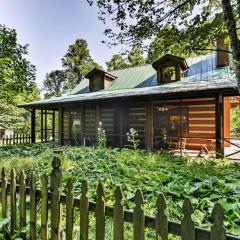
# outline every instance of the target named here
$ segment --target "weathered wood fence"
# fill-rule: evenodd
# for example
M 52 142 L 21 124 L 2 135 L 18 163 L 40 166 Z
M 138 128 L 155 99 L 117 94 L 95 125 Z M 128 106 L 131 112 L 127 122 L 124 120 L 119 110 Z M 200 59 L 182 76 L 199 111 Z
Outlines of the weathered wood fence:
M 14 134 L 16 135 L 7 136 L 3 136 L 1 140 L 0 138 L 0 145 L 2 146 L 18 144 L 27 143 L 31 143 L 31 135 L 29 134 Z
M 189 198 L 185 199 L 182 209 L 183 217 L 180 223 L 169 221 L 165 212 L 167 207 L 163 194 L 160 194 L 156 203 L 156 216 L 148 216 L 144 214 L 143 204 L 144 204 L 143 196 L 140 190 L 137 190 L 134 198 L 135 206 L 133 211 L 125 210 L 122 203 L 123 199 L 123 195 L 120 187 L 117 187 L 115 193 L 115 202 L 114 206 L 106 206 L 104 199 L 104 189 L 102 181 L 98 183 L 96 202 L 89 201 L 88 196 L 88 185 L 86 180 L 82 182 L 80 198 L 74 198 L 73 183 L 71 178 L 68 179 L 65 189 L 65 194 L 62 193 L 62 174 L 60 166 L 60 160 L 55 153 L 52 164 L 53 168 L 50 178 L 50 184 L 48 184 L 48 176 L 41 176 L 41 189 L 37 188 L 35 173 L 32 173 L 30 179 L 27 179 L 23 170 L 18 178 L 14 169 L 11 170 L 10 182 L 8 182 L 5 168 L 2 169 L 1 180 L 1 187 L 2 219 L 10 218 L 9 226 L 11 234 L 19 233 L 21 239 L 40 239 L 44 240 L 49 239 L 56 240 L 61 239 L 64 233 L 67 240 L 72 240 L 75 233 L 73 228 L 75 219 L 74 216 L 79 216 L 78 227 L 81 240 L 85 240 L 89 239 L 90 212 L 95 214 L 95 239 L 100 240 L 105 239 L 105 229 L 106 217 L 111 217 L 113 226 L 112 237 L 115 240 L 124 240 L 124 235 L 125 223 L 132 223 L 133 235 L 133 240 L 144 240 L 145 228 L 150 228 L 154 234 L 153 239 L 157 239 L 168 240 L 169 233 L 179 236 L 184 240 L 239 240 L 240 238 L 232 235 L 227 235 L 223 226 L 224 214 L 222 207 L 216 202 L 212 212 L 213 225 L 210 230 L 203 229 L 195 226 L 191 216 L 194 211 Z M 65 214 L 65 224 L 61 223 L 63 208 L 66 209 Z M 25 231 L 27 223 L 30 219 L 30 226 L 29 233 Z M 26 203 L 27 196 L 30 196 L 30 207 Z M 39 227 L 37 220 L 40 216 L 40 222 Z M 6 234 L 6 227 L 1 230 Z M 60 226 L 65 225 L 64 229 Z

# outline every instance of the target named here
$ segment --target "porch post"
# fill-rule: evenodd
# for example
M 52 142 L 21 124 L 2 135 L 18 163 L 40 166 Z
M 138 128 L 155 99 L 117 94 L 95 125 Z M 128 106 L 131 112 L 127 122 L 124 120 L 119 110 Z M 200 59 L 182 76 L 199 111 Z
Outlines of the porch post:
M 223 97 L 222 93 L 218 93 L 220 94 L 216 97 L 216 158 L 223 158 L 224 156 L 224 117 L 223 101 Z
M 63 131 L 64 133 L 63 126 L 63 110 L 61 107 L 59 110 L 59 145 L 61 145 L 61 147 L 64 143 L 63 138 L 64 140 Z
M 146 147 L 148 151 L 152 151 L 153 149 L 153 113 L 152 102 L 147 102 L 147 121 L 146 138 Z
M 35 120 L 36 122 L 36 111 L 37 110 L 33 109 L 31 111 L 31 143 L 35 143 L 35 133 L 36 131 L 35 132 L 36 125 Z

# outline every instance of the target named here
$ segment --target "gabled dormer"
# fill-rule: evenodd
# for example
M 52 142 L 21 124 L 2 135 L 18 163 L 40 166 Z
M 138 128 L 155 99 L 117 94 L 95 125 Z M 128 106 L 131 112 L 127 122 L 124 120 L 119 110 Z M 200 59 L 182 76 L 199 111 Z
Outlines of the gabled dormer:
M 89 72 L 86 76 L 89 80 L 89 88 L 90 92 L 101 91 L 99 90 L 107 89 L 109 83 L 115 79 L 116 79 L 116 77 L 100 69 L 96 68 L 95 68 Z
M 185 59 L 180 57 L 168 54 L 165 55 L 156 61 L 152 64 L 153 68 L 157 71 L 157 81 L 160 83 L 167 83 L 171 82 L 178 81 L 181 79 L 181 75 L 183 71 L 184 71 L 188 68 L 187 63 Z

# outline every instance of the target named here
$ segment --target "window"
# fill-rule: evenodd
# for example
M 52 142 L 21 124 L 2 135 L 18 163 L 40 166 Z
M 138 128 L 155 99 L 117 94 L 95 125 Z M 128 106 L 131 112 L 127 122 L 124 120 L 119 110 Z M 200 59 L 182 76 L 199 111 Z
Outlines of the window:
M 102 78 L 101 76 L 96 76 L 92 78 L 92 91 L 98 91 L 103 89 L 103 85 Z
M 176 77 L 176 66 L 170 66 L 168 67 L 162 67 L 162 73 L 161 75 L 162 81 L 173 81 L 177 80 Z

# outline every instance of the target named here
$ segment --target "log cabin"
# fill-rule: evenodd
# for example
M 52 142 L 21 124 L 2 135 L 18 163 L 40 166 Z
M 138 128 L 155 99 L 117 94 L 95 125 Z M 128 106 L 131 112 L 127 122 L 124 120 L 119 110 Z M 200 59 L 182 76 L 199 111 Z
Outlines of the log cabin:
M 163 149 L 192 149 L 199 150 L 203 148 L 216 153 L 217 157 L 222 157 L 224 153 L 224 146 L 229 144 L 223 140 L 230 136 L 230 119 L 231 97 L 239 95 L 235 76 L 229 66 L 229 57 L 227 52 L 216 51 L 209 54 L 188 58 L 184 58 L 167 54 L 151 64 L 137 67 L 133 67 L 107 72 L 96 68 L 89 72 L 81 82 L 70 92 L 63 96 L 24 104 L 20 106 L 30 110 L 32 114 L 32 129 L 31 134 L 33 143 L 38 136 L 41 142 L 54 141 L 62 145 L 82 145 L 86 146 L 95 144 L 98 126 L 101 121 L 106 132 L 108 146 L 115 147 L 124 147 L 127 143 L 127 133 L 132 127 L 139 133 L 140 147 L 155 151 Z

